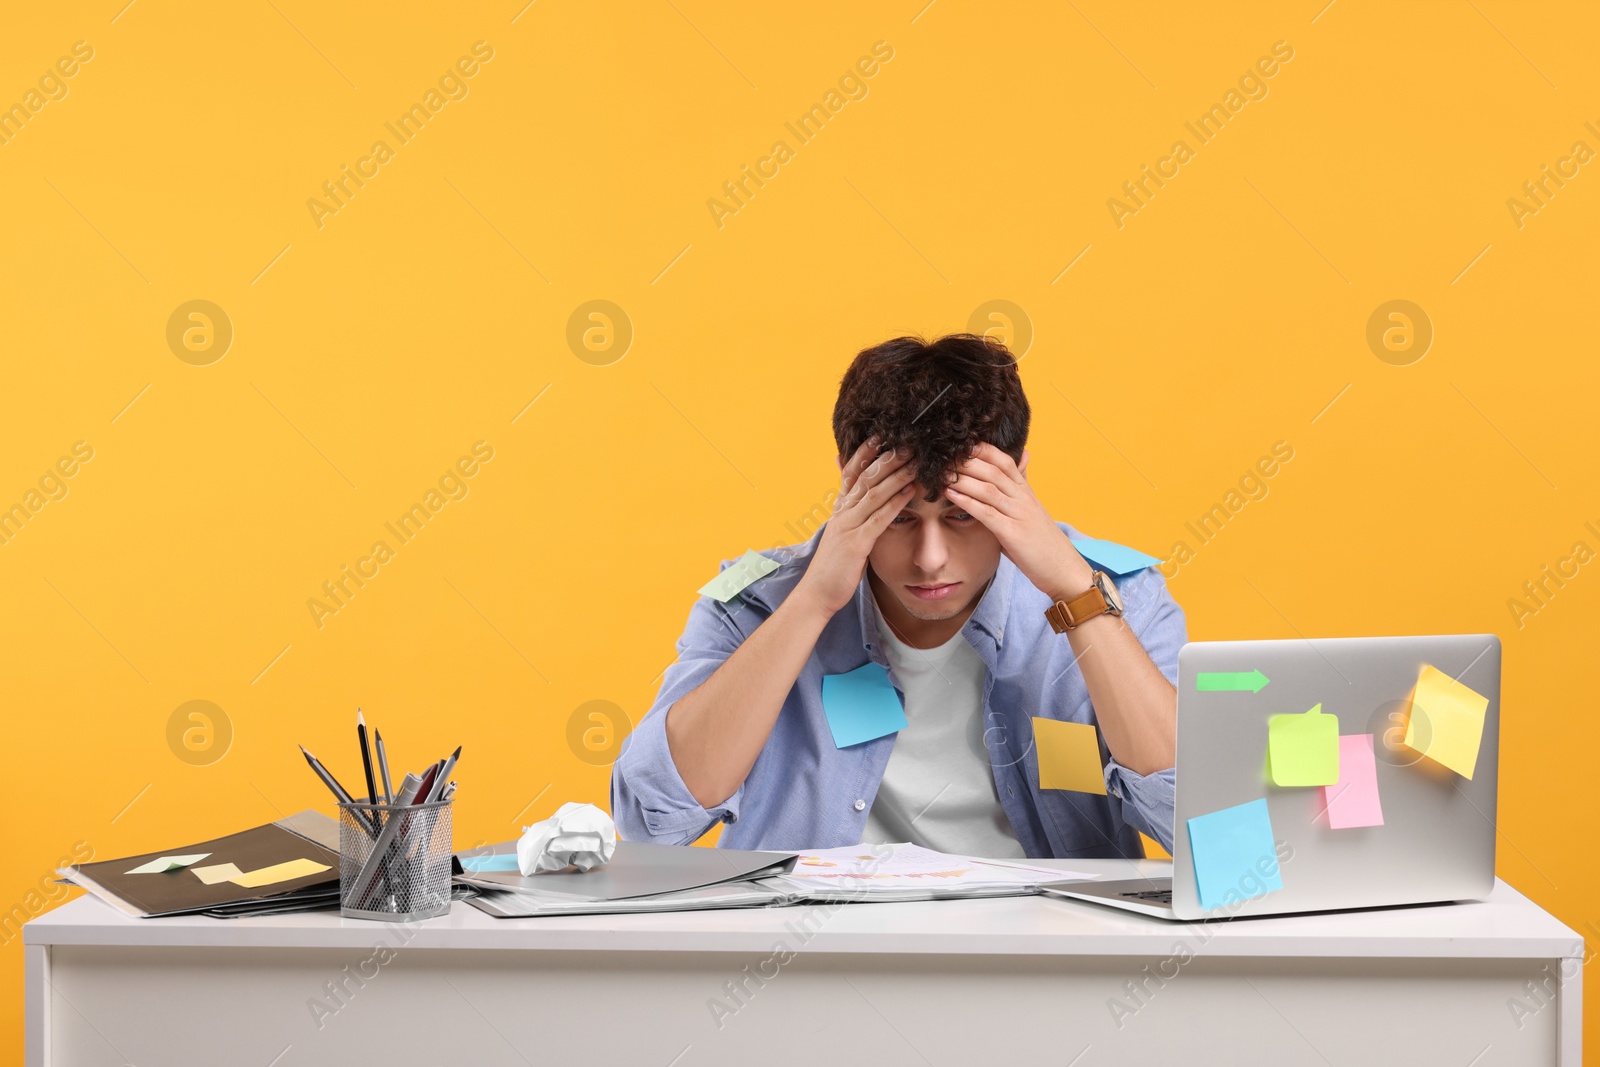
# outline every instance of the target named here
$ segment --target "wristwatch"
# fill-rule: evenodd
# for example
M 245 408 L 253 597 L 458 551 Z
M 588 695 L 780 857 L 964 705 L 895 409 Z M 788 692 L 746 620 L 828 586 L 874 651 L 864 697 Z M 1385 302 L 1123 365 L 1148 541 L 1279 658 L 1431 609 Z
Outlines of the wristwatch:
M 1120 617 L 1123 613 L 1123 605 L 1114 585 L 1103 571 L 1095 570 L 1093 574 L 1091 587 L 1085 592 L 1069 601 L 1058 601 L 1045 610 L 1045 615 L 1056 634 L 1064 633 L 1101 613 Z

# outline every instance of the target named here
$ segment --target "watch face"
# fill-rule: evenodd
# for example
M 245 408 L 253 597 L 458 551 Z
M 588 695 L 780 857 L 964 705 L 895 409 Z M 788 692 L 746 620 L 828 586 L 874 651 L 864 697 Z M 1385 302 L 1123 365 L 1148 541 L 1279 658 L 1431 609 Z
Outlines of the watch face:
M 1117 614 L 1121 614 L 1123 610 L 1123 604 L 1113 581 L 1103 572 L 1097 572 L 1097 584 L 1105 597 Z

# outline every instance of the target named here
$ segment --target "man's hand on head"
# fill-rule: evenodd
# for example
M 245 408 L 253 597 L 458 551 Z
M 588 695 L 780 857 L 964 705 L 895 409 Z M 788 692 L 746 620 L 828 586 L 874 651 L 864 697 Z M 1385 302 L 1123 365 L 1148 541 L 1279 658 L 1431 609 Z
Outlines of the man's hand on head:
M 1093 568 L 1083 559 L 1035 495 L 1024 474 L 1029 456 L 1025 450 L 1020 465 L 995 445 L 984 442 L 953 469 L 954 478 L 944 489 L 950 500 L 984 524 L 999 541 L 1002 551 L 1035 586 L 1054 599 L 1067 599 L 1090 588 Z
M 848 603 L 857 591 L 872 549 L 890 522 L 913 497 L 915 470 L 907 450 L 879 453 L 879 443 L 875 437 L 863 443 L 841 467 L 841 492 L 813 557 L 797 590 L 805 590 L 830 616 Z

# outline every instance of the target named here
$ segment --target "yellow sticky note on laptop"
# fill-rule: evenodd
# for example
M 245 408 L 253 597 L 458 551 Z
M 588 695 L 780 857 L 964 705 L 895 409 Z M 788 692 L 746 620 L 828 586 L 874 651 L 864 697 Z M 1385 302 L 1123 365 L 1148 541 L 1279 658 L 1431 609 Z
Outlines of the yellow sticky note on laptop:
M 248 872 L 229 879 L 234 884 L 248 888 L 255 888 L 279 883 L 293 879 L 319 873 L 331 869 L 329 865 L 317 863 L 309 859 L 301 858 Z
M 1039 769 L 1039 788 L 1044 789 L 1063 789 L 1105 795 L 1104 767 L 1101 763 L 1097 732 L 1093 725 L 1033 717 L 1032 722 Z
M 1473 776 L 1480 746 L 1488 699 L 1431 665 L 1424 664 L 1411 698 L 1404 744 L 1470 780 Z

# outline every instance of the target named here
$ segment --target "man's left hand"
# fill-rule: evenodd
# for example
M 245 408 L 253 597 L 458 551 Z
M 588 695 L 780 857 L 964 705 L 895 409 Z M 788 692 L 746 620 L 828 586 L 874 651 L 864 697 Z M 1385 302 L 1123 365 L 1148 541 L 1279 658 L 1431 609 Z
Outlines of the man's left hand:
M 1024 450 L 1020 466 L 1003 451 L 984 441 L 953 470 L 957 478 L 944 488 L 950 500 L 986 526 L 998 539 L 1002 551 L 1036 587 L 1056 600 L 1068 599 L 1087 590 L 1092 582 L 1093 568 L 1085 561 L 1034 494 L 1024 475 L 1029 456 Z

